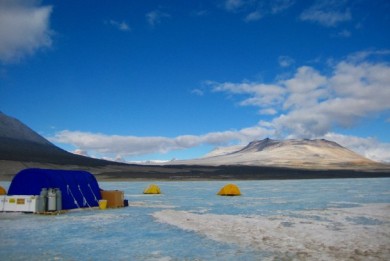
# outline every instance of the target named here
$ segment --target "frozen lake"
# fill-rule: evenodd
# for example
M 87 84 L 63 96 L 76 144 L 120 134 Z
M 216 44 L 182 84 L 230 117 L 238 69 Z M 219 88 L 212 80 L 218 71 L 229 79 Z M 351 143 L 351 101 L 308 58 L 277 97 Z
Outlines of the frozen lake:
M 0 260 L 390 260 L 390 178 L 381 179 L 338 179 L 316 180 L 254 181 L 234 181 L 239 187 L 243 195 L 238 197 L 223 197 L 215 195 L 227 181 L 157 182 L 162 191 L 163 195 L 145 195 L 141 193 L 151 182 L 100 182 L 100 187 L 106 190 L 116 189 L 124 191 L 129 203 L 128 208 L 101 210 L 96 209 L 74 210 L 62 215 L 50 216 L 16 213 L 0 213 Z M 9 183 L 0 181 L 0 185 L 8 189 Z

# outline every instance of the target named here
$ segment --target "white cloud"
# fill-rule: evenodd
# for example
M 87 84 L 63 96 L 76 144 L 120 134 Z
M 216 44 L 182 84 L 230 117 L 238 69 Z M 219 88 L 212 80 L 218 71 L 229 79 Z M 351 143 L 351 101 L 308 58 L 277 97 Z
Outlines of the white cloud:
M 353 53 L 348 56 L 346 60 L 351 63 L 359 63 L 364 62 L 371 57 L 373 57 L 378 60 L 389 55 L 390 55 L 390 50 L 383 49 L 381 50 L 366 50 Z
M 296 73 L 292 79 L 285 80 L 283 84 L 293 93 L 298 93 L 310 91 L 317 88 L 322 85 L 326 84 L 326 78 L 323 76 L 317 71 L 315 69 L 308 66 L 303 66 L 299 68 L 298 69 Z
M 120 22 L 113 20 L 111 20 L 107 22 L 108 24 L 113 26 L 119 30 L 122 31 L 126 32 L 131 31 L 131 29 L 129 25 L 124 21 Z
M 233 83 L 222 83 L 208 82 L 213 90 L 243 97 L 239 104 L 243 106 L 255 106 L 260 108 L 260 113 L 274 113 L 275 117 L 270 122 L 278 133 L 282 136 L 309 138 L 321 136 L 332 130 L 335 126 L 344 128 L 351 127 L 359 121 L 379 113 L 388 113 L 390 109 L 390 90 L 389 86 L 390 78 L 390 64 L 369 61 L 370 52 L 365 52 L 358 55 L 354 55 L 354 59 L 348 58 L 333 65 L 330 73 L 324 75 L 312 67 L 304 66 L 298 68 L 294 76 L 290 78 L 272 83 L 253 82 Z M 371 52 L 376 55 L 380 53 L 386 55 L 387 51 Z
M 288 56 L 279 56 L 278 59 L 279 65 L 282 67 L 288 67 L 295 63 L 294 59 Z
M 350 21 L 352 18 L 351 11 L 347 8 L 345 6 L 346 1 L 338 0 L 319 0 L 312 6 L 302 12 L 300 16 L 300 20 L 306 21 L 315 22 L 327 27 L 333 27 L 337 25 L 342 22 Z
M 284 102 L 284 108 L 288 109 L 285 114 L 273 120 L 278 127 L 293 133 L 298 136 L 304 136 L 308 137 L 321 135 L 331 130 L 334 126 L 347 127 L 353 126 L 358 120 L 366 118 L 376 113 L 385 112 L 390 109 L 390 88 L 387 87 L 390 80 L 390 66 L 385 64 L 362 63 L 356 64 L 343 61 L 336 65 L 331 76 L 326 77 L 322 76 L 313 77 L 306 83 L 314 89 L 307 89 L 306 93 L 291 89 L 287 98 Z M 297 77 L 288 81 L 299 81 Z M 322 86 L 318 84 L 322 81 Z M 304 88 L 304 83 L 300 87 Z
M 153 27 L 160 23 L 161 23 L 162 19 L 167 18 L 171 17 L 170 16 L 169 14 L 162 12 L 158 10 L 155 10 L 150 12 L 145 15 L 148 23 L 149 23 L 149 25 L 153 26 Z
M 277 114 L 277 111 L 275 109 L 271 108 L 264 108 L 266 109 L 262 109 L 258 112 L 261 114 L 264 115 L 273 115 Z
M 271 4 L 271 13 L 274 14 L 279 13 L 289 8 L 296 3 L 295 2 L 294 0 L 274 0 L 270 2 Z
M 352 33 L 348 30 L 344 30 L 340 31 L 337 35 L 338 37 L 343 38 L 347 38 L 351 37 Z
M 164 137 L 144 137 L 128 136 L 108 135 L 97 133 L 64 130 L 56 133 L 54 137 L 49 138 L 51 141 L 61 143 L 70 144 L 76 147 L 78 152 L 92 154 L 112 155 L 116 155 L 114 157 L 123 157 L 144 155 L 156 153 L 166 153 L 171 151 L 192 148 L 203 144 L 207 144 L 215 146 L 226 145 L 234 141 L 245 144 L 253 140 L 272 135 L 273 131 L 261 126 L 255 126 L 250 128 L 246 128 L 236 131 L 213 132 L 198 136 L 194 135 L 183 135 L 172 138 Z
M 261 12 L 257 10 L 257 11 L 252 12 L 247 15 L 244 20 L 247 22 L 257 21 L 261 19 L 262 17 L 261 13 L 259 13 Z
M 199 96 L 203 96 L 204 95 L 204 91 L 200 89 L 193 89 L 191 92 L 191 93 L 196 95 Z
M 7 62 L 15 62 L 27 55 L 31 55 L 41 48 L 50 47 L 52 43 L 51 36 L 52 33 L 49 27 L 49 20 L 52 10 L 52 6 L 38 6 L 38 1 L 2 0 L 0 3 L 0 61 Z
M 226 10 L 231 11 L 236 11 L 236 10 L 241 8 L 246 4 L 244 0 L 226 0 L 224 6 Z
M 275 15 L 284 11 L 291 7 L 295 2 L 294 0 L 270 0 L 266 1 L 260 0 L 225 0 L 223 7 L 226 11 L 237 14 L 237 13 L 241 14 L 245 14 L 244 19 L 245 22 L 252 22 L 257 21 L 267 15 Z
M 326 78 L 313 68 L 306 66 L 301 66 L 297 71 L 294 78 L 286 80 L 280 83 L 287 89 L 289 95 L 284 101 L 283 108 L 287 109 L 290 108 L 298 108 L 309 107 L 317 104 L 319 99 L 327 96 L 326 92 L 323 87 L 326 83 Z
M 361 155 L 373 160 L 382 162 L 386 162 L 390 163 L 390 143 L 383 143 L 372 137 L 366 138 L 339 134 L 330 132 L 323 136 L 325 138 L 336 142 L 343 146 L 344 146 Z
M 331 64 L 329 68 L 325 68 L 326 74 L 310 66 L 300 66 L 290 78 L 269 83 L 245 81 L 241 83 L 235 83 L 229 82 L 221 83 L 210 81 L 205 82 L 204 87 L 209 87 L 215 92 L 219 92 L 240 98 L 239 105 L 257 107 L 260 114 L 267 116 L 270 120 L 262 120 L 255 126 L 243 129 L 208 133 L 203 135 L 183 135 L 172 138 L 164 137 L 144 137 L 107 135 L 95 133 L 72 131 L 60 131 L 51 140 L 55 142 L 70 144 L 74 145 L 77 149 L 87 152 L 91 155 L 100 154 L 108 155 L 112 158 L 117 157 L 126 157 L 168 152 L 196 147 L 204 144 L 218 146 L 239 143 L 245 144 L 253 140 L 270 136 L 278 138 L 319 138 L 324 137 L 337 142 L 372 159 L 382 161 L 390 161 L 390 143 L 381 143 L 374 138 L 362 138 L 336 134 L 332 131 L 336 128 L 350 128 L 361 121 L 380 114 L 387 119 L 390 111 L 390 64 L 383 62 L 378 62 L 378 57 L 370 61 L 371 56 L 384 56 L 390 53 L 384 49 L 380 51 L 367 51 L 354 54 L 341 61 Z
M 89 156 L 88 152 L 80 149 L 77 149 L 73 151 L 74 154 L 84 156 Z
M 225 92 L 233 94 L 244 94 L 250 97 L 244 100 L 240 103 L 242 106 L 246 106 L 250 105 L 252 106 L 267 107 L 279 104 L 283 101 L 285 92 L 284 88 L 275 84 L 249 83 L 241 83 L 237 84 L 228 82 L 224 83 L 208 82 L 208 84 L 212 86 L 214 92 Z

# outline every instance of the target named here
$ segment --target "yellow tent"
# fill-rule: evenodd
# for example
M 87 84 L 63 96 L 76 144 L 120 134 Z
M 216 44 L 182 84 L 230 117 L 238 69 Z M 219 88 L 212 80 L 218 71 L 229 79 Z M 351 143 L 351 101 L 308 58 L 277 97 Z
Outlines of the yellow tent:
M 6 195 L 6 190 L 2 187 L 0 185 L 0 195 Z
M 233 184 L 228 184 L 221 188 L 221 189 L 218 193 L 218 195 L 225 196 L 240 196 L 241 194 L 241 193 L 237 185 Z
M 145 189 L 143 193 L 146 194 L 161 194 L 160 188 L 156 185 L 155 184 L 151 184 L 150 186 L 149 184 L 149 187 Z

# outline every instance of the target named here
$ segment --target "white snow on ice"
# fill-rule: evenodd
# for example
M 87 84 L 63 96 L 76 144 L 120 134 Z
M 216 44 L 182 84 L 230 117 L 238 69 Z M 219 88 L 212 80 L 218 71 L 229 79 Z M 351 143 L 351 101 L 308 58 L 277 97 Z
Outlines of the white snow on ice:
M 169 224 L 185 230 L 192 231 L 204 235 L 209 238 L 218 241 L 237 244 L 242 246 L 275 253 L 280 257 L 302 260 L 387 260 L 390 256 L 390 204 L 368 204 L 361 207 L 349 208 L 335 208 L 324 210 L 301 211 L 287 215 L 282 215 L 267 217 L 256 215 L 247 216 L 237 215 L 198 214 L 187 211 L 165 210 L 153 213 L 153 217 L 160 222 Z

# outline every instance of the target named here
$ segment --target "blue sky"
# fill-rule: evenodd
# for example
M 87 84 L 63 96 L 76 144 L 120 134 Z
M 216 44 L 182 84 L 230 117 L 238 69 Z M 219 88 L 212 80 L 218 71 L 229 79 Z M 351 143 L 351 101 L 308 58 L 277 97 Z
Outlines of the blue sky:
M 199 157 L 216 147 L 247 143 L 255 139 L 272 138 L 328 138 L 375 160 L 390 161 L 390 3 L 386 1 L 346 1 L 302 1 L 286 0 L 270 1 L 248 0 L 174 1 L 22 1 L 0 0 L 0 111 L 17 118 L 57 145 L 70 151 L 101 158 L 121 159 L 126 161 L 183 159 Z

